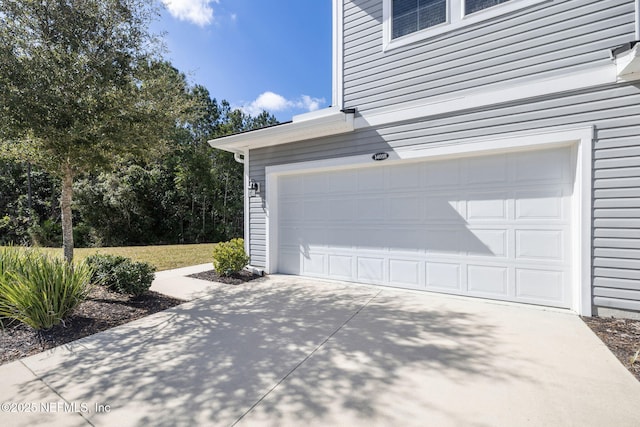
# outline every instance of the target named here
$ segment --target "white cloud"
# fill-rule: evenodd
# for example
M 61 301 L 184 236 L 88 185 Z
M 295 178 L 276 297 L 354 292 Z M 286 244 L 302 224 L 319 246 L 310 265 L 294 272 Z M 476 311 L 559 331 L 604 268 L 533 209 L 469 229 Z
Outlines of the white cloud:
M 324 98 L 314 98 L 307 95 L 303 95 L 298 99 L 290 100 L 280 95 L 273 92 L 268 91 L 263 93 L 254 101 L 247 103 L 240 107 L 242 111 L 253 116 L 260 114 L 264 110 L 273 113 L 292 109 L 296 109 L 310 111 L 314 111 L 319 109 L 326 102 Z
M 214 18 L 214 11 L 210 4 L 214 3 L 219 4 L 219 0 L 162 0 L 171 15 L 178 19 L 192 22 L 200 26 L 205 26 L 213 22 Z

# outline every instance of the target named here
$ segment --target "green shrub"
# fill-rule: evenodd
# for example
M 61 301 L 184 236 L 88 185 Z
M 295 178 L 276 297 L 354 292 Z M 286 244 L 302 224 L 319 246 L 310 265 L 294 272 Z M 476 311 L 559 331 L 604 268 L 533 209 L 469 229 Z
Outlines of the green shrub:
M 62 228 L 61 224 L 55 222 L 55 221 L 47 219 L 41 224 L 35 224 L 28 228 L 29 235 L 34 245 L 42 247 L 62 247 Z
M 223 276 L 230 276 L 241 271 L 244 267 L 248 265 L 250 259 L 245 252 L 243 239 L 233 239 L 227 242 L 218 243 L 213 250 L 213 266 L 217 273 Z
M 48 329 L 62 322 L 86 297 L 88 293 L 91 275 L 91 269 L 86 263 L 70 264 L 59 258 L 51 258 L 43 254 L 33 251 L 14 248 L 5 248 L 0 251 L 0 318 L 6 322 L 17 321 L 24 323 L 38 330 Z
M 135 262 L 128 258 L 120 256 L 96 254 L 87 258 L 86 261 L 93 269 L 92 282 L 107 287 L 113 291 L 124 294 L 128 294 L 138 296 L 143 294 L 149 290 L 154 278 L 155 267 L 148 263 L 140 262 Z

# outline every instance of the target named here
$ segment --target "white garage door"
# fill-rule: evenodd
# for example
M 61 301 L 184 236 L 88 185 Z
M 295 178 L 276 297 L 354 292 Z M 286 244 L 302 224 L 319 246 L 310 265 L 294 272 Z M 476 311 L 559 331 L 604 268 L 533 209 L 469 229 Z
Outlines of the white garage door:
M 367 283 L 561 307 L 570 307 L 571 198 L 574 178 L 570 148 L 523 152 L 440 161 L 428 161 L 280 176 L 278 180 L 278 272 Z

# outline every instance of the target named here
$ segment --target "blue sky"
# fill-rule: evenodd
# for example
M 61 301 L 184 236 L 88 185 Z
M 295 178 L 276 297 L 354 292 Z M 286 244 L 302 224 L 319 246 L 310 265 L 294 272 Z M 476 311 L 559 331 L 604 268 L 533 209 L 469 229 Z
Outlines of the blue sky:
M 254 115 L 265 109 L 275 115 L 281 121 L 288 121 L 294 115 L 327 107 L 331 104 L 331 26 L 331 0 L 162 0 L 165 6 L 160 20 L 153 25 L 152 30 L 166 32 L 165 42 L 169 51 L 167 55 L 175 67 L 186 74 L 192 84 L 200 84 L 208 88 L 212 97 L 229 101 L 234 106 Z

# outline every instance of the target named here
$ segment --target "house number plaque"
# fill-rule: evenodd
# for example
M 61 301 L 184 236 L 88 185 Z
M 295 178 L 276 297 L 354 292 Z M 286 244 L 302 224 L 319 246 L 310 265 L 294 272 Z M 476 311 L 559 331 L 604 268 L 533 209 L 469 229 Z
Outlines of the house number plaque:
M 389 158 L 389 154 L 385 152 L 380 152 L 372 155 L 372 159 L 375 161 L 381 161 L 385 160 Z

